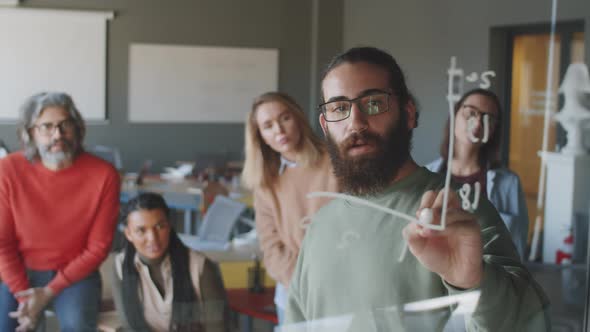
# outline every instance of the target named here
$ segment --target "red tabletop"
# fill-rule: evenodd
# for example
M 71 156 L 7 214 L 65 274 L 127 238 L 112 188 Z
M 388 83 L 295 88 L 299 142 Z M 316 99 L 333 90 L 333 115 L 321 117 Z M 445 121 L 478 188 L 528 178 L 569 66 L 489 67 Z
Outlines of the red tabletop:
M 274 303 L 274 288 L 265 288 L 264 293 L 253 293 L 243 287 L 238 289 L 227 289 L 227 294 L 230 308 L 234 311 L 256 318 L 268 321 L 278 325 L 278 320 Z

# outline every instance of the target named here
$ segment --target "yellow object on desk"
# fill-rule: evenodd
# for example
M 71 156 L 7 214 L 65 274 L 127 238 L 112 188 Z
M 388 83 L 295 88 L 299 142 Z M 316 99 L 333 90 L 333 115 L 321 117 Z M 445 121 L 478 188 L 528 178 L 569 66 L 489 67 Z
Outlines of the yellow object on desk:
M 254 207 L 253 203 L 254 197 L 253 193 L 250 191 L 244 191 L 238 200 L 239 201 L 247 206 L 247 207 L 252 208 Z
M 235 248 L 225 251 L 209 251 L 203 252 L 207 257 L 219 264 L 224 282 L 225 288 L 248 288 L 249 269 L 255 267 L 255 257 L 262 257 L 262 253 L 258 247 L 246 246 L 243 247 Z M 266 287 L 274 287 L 275 282 L 265 271 L 263 285 Z
M 253 268 L 255 264 L 254 261 L 245 262 L 244 261 L 240 262 L 223 262 L 219 263 L 225 288 L 227 289 L 234 288 L 248 288 L 249 286 L 248 280 L 249 276 L 248 272 L 250 268 Z M 275 281 L 265 272 L 264 279 L 264 287 L 275 287 Z

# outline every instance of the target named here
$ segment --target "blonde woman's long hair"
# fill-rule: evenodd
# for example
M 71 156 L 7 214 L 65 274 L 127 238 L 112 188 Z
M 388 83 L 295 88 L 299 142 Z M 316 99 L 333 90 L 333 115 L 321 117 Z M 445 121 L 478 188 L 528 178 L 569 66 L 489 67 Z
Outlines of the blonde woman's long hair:
M 241 178 L 245 187 L 253 190 L 259 188 L 270 188 L 278 176 L 280 164 L 280 154 L 265 143 L 260 133 L 256 117 L 258 107 L 264 103 L 273 102 L 279 102 L 285 105 L 296 121 L 301 134 L 301 140 L 297 148 L 296 159 L 297 164 L 304 167 L 315 166 L 320 161 L 325 150 L 324 143 L 314 133 L 310 126 L 302 109 L 293 98 L 284 93 L 278 92 L 267 92 L 255 98 L 251 109 L 246 118 L 245 139 L 245 162 Z

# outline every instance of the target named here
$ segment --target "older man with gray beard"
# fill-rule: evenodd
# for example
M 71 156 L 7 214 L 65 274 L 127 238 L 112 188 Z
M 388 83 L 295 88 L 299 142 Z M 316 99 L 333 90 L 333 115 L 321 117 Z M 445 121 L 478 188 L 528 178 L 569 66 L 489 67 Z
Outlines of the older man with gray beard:
M 71 97 L 63 93 L 40 93 L 27 99 L 22 107 L 18 133 L 24 149 L 9 155 L 0 161 L 0 277 L 4 283 L 0 287 L 0 331 L 23 331 L 31 329 L 41 323 L 44 308 L 52 302 L 62 331 L 96 331 L 101 289 L 100 275 L 97 269 L 108 253 L 112 240 L 118 213 L 120 180 L 118 173 L 110 164 L 85 152 L 82 146 L 85 130 L 85 124 Z

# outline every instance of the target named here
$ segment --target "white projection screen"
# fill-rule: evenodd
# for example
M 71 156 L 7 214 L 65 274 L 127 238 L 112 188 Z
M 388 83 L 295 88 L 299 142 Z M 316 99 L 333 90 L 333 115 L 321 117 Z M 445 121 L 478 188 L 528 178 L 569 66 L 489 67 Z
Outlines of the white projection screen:
M 178 123 L 195 122 L 218 123 L 236 123 L 243 122 L 254 98 L 264 92 L 277 90 L 278 80 L 278 49 L 219 47 L 150 44 L 131 44 L 129 55 L 129 122 L 150 123 Z
M 26 98 L 37 93 L 47 91 L 61 91 L 70 94 L 85 119 L 101 121 L 106 119 L 106 61 L 107 39 L 107 21 L 115 16 L 112 12 L 103 12 L 21 8 L 0 8 L 0 89 L 2 96 L 0 100 L 0 122 L 12 122 L 18 119 L 18 109 Z

